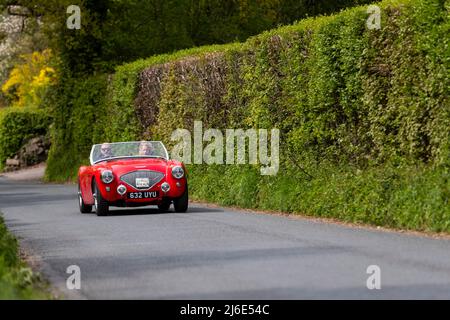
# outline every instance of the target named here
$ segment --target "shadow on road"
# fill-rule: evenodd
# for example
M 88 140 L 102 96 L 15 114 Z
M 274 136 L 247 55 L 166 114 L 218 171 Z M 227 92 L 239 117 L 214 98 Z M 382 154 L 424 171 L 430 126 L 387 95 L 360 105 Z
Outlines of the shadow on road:
M 17 194 L 10 193 L 6 194 L 0 194 L 0 208 L 6 208 L 21 207 L 34 206 L 42 204 L 49 204 L 55 202 L 59 202 L 70 201 L 77 205 L 77 198 L 76 194 L 58 194 L 48 195 L 43 193 L 33 192 L 17 192 Z
M 161 214 L 165 215 L 170 214 L 181 214 L 200 213 L 204 213 L 223 212 L 223 210 L 221 209 L 201 207 L 190 207 L 186 213 L 176 213 L 172 208 L 167 212 L 162 212 L 157 209 L 159 208 L 153 207 L 127 208 L 116 208 L 112 207 L 109 213 L 109 216 L 121 216 L 144 215 L 157 215 Z

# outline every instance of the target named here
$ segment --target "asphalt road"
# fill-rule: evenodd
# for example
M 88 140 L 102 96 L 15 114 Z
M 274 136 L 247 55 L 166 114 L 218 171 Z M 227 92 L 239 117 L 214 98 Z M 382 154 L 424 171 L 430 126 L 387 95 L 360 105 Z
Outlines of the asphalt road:
M 19 238 L 23 246 L 31 250 L 40 264 L 44 275 L 68 298 L 109 299 L 349 299 L 381 299 L 450 298 L 450 241 L 368 229 L 353 228 L 301 219 L 192 205 L 188 213 L 178 214 L 173 212 L 160 214 L 154 209 L 113 209 L 112 216 L 98 217 L 94 214 L 83 215 L 78 212 L 76 186 L 12 182 L 0 178 L 0 209 L 10 230 Z M 78 265 L 81 271 L 81 290 L 66 290 L 67 267 L 71 265 Z M 381 271 L 381 289 L 369 290 L 365 284 L 369 276 L 366 272 L 369 265 L 378 265 Z

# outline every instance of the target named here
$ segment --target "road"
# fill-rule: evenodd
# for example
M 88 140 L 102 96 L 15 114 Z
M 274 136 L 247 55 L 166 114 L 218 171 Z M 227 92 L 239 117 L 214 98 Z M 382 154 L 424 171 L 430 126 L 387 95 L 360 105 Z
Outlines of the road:
M 94 214 L 80 215 L 77 205 L 76 186 L 13 182 L 0 178 L 0 209 L 10 230 L 17 236 L 24 247 L 31 251 L 40 265 L 43 273 L 66 298 L 107 299 L 409 299 L 450 298 L 450 241 L 364 228 L 356 228 L 310 220 L 249 212 L 192 204 L 188 213 L 178 214 L 173 212 L 160 214 L 154 209 L 113 209 L 111 216 L 98 217 Z M 78 265 L 81 271 L 81 290 L 66 289 L 67 269 L 71 265 Z M 366 272 L 369 265 L 377 265 L 380 269 L 381 289 L 368 290 L 366 283 L 369 276 Z

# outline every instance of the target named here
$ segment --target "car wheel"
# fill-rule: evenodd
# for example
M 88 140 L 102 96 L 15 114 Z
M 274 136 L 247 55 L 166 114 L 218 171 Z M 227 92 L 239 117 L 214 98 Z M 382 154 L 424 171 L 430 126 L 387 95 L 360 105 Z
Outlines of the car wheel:
M 174 202 L 173 200 L 175 212 L 181 213 L 182 212 L 186 212 L 188 208 L 188 189 L 186 185 L 186 189 L 182 196 L 178 198 L 174 199 Z
M 86 205 L 83 200 L 81 193 L 80 185 L 78 183 L 78 199 L 80 212 L 84 214 L 91 213 L 92 209 L 92 205 Z
M 109 207 L 108 203 L 102 196 L 100 191 L 94 180 L 93 184 L 95 185 L 93 186 L 94 192 L 93 194 L 94 198 L 94 209 L 98 217 L 99 216 L 105 216 L 107 215 L 109 211 Z
M 171 203 L 171 201 L 169 200 L 163 200 L 163 202 L 159 205 L 158 206 L 159 211 L 164 212 L 165 212 L 169 211 Z

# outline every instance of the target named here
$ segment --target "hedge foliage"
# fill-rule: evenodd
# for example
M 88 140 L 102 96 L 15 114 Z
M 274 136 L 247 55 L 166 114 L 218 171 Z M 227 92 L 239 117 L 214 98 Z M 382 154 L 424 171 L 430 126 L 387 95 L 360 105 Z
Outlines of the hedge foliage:
M 296 212 L 319 216 L 336 217 L 346 220 L 408 228 L 450 231 L 450 186 L 449 182 L 450 150 L 450 73 L 449 18 L 450 2 L 441 0 L 387 0 L 378 4 L 381 9 L 381 30 L 370 30 L 366 27 L 367 7 L 356 7 L 331 16 L 306 19 L 294 25 L 268 31 L 241 44 L 198 48 L 168 55 L 157 56 L 119 67 L 109 83 L 102 86 L 107 92 L 105 100 L 96 92 L 80 92 L 98 98 L 91 123 L 93 135 L 85 133 L 85 144 L 79 144 L 75 133 L 82 130 L 64 131 L 66 144 L 75 140 L 76 160 L 88 155 L 87 141 L 149 139 L 161 139 L 170 145 L 170 136 L 174 129 L 185 128 L 192 130 L 194 120 L 202 120 L 204 128 L 279 128 L 281 132 L 281 168 L 276 177 L 259 176 L 258 166 L 214 166 L 190 165 L 191 190 L 194 197 L 218 202 L 222 204 Z M 49 179 L 74 178 L 76 161 L 64 158 L 61 149 L 55 148 L 48 174 Z M 81 120 L 68 115 L 71 123 Z
M 59 91 L 53 93 L 53 95 L 48 97 L 48 104 L 55 109 L 50 112 L 54 115 L 54 122 L 51 132 L 50 130 L 52 144 L 47 161 L 46 177 L 50 180 L 66 180 L 70 177 L 74 177 L 80 164 L 88 164 L 89 152 L 93 143 L 103 140 L 102 136 L 105 130 L 109 128 L 113 119 L 106 123 L 102 121 L 101 117 L 105 113 L 107 92 L 108 75 L 94 75 L 81 81 L 75 78 L 66 78 L 62 79 L 63 86 L 58 87 Z
M 52 121 L 52 118 L 47 111 L 33 108 L 12 108 L 0 109 L 0 170 L 4 168 L 6 159 L 12 156 L 19 151 L 19 150 L 27 140 L 35 136 L 47 134 L 48 129 Z

